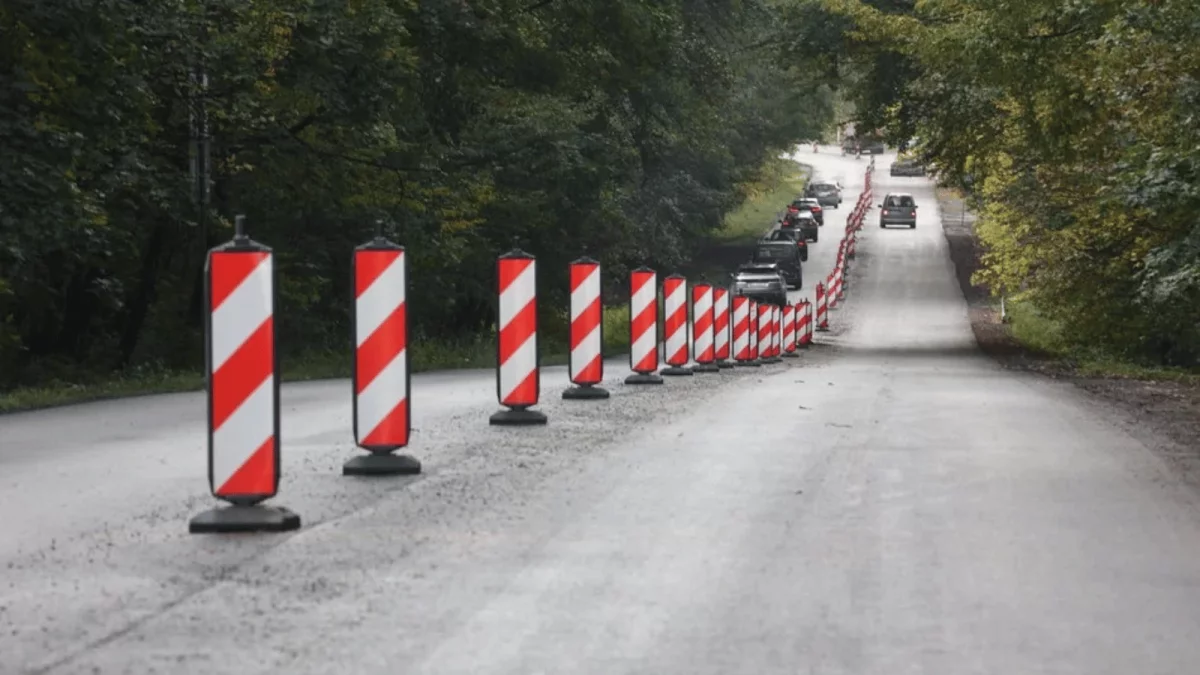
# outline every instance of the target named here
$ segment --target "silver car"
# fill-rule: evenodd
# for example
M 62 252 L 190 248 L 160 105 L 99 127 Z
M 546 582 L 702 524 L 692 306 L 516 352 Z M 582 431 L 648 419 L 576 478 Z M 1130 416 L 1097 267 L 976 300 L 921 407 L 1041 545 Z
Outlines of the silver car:
M 916 228 L 917 205 L 912 195 L 905 193 L 889 193 L 880 205 L 880 227 L 885 228 L 889 225 L 907 225 L 911 230 Z

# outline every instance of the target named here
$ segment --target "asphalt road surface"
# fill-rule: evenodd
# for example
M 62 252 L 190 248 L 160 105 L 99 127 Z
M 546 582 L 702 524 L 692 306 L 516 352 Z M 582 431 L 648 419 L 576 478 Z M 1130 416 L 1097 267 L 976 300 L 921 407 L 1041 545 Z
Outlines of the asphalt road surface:
M 912 191 L 921 208 L 918 228 L 879 230 L 877 209 L 869 215 L 846 303 L 831 318 L 837 330 L 793 363 L 675 379 L 658 388 L 632 389 L 617 383 L 628 371 L 617 361 L 607 371 L 614 397 L 602 402 L 561 402 L 562 369 L 544 372 L 545 429 L 491 429 L 486 417 L 496 409 L 492 372 L 433 374 L 414 378 L 415 453 L 426 463 L 424 476 L 395 480 L 347 479 L 337 469 L 351 455 L 348 385 L 341 381 L 284 388 L 284 481 L 277 502 L 302 514 L 304 529 L 283 535 L 197 536 L 186 534 L 186 519 L 212 504 L 205 484 L 202 398 L 186 393 L 0 417 L 0 673 L 169 673 L 173 674 L 450 673 L 968 675 L 1196 673 L 1200 657 L 1200 503 L 1150 451 L 1069 386 L 1001 369 L 975 350 L 928 181 L 890 177 L 881 157 L 876 185 Z M 855 164 L 829 147 L 806 157 L 822 175 L 854 175 Z

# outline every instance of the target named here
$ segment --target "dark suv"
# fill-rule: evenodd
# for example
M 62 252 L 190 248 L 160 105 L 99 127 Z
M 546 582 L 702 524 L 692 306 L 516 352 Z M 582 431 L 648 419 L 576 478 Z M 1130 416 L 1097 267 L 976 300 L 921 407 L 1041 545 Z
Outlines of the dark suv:
M 829 206 L 837 208 L 843 200 L 840 189 L 834 183 L 811 183 L 805 187 L 804 197 L 817 199 L 820 206 Z
M 817 221 L 819 225 L 823 226 L 824 222 L 824 211 L 821 205 L 817 199 L 800 196 L 793 200 L 788 209 L 789 213 L 797 212 L 802 213 L 806 210 L 810 211 L 812 215 Z
M 734 294 L 748 297 L 761 302 L 765 302 L 782 306 L 788 302 L 787 295 L 786 283 L 777 265 L 766 263 L 747 263 L 740 266 L 734 277 Z
M 819 224 L 811 212 L 807 211 L 790 212 L 780 223 L 780 229 L 796 229 L 800 231 L 805 239 L 810 241 L 817 242 L 819 238 Z
M 799 249 L 794 242 L 784 241 L 759 241 L 756 245 L 752 260 L 755 263 L 775 264 L 785 280 L 789 288 L 801 288 L 803 279 L 802 274 L 802 257 Z

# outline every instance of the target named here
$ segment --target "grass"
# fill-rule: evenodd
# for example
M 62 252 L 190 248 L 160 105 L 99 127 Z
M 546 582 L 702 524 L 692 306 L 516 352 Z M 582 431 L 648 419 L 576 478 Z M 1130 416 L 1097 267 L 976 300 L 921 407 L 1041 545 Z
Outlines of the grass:
M 0 414 L 107 399 L 202 390 L 205 385 L 203 374 L 196 371 L 182 371 L 148 367 L 140 367 L 121 374 L 105 376 L 83 375 L 75 382 L 57 380 L 38 387 L 20 388 L 0 393 Z M 489 336 L 467 341 L 453 342 L 420 341 L 412 343 L 411 364 L 414 372 L 495 367 L 496 349 L 494 340 Z M 282 379 L 285 383 L 350 377 L 351 356 L 348 350 L 309 353 L 295 358 L 281 358 Z M 604 309 L 604 352 L 607 357 L 627 353 L 629 346 L 629 327 L 628 306 Z M 562 365 L 568 362 L 568 352 L 564 340 L 544 340 L 541 349 L 543 366 Z
M 1058 322 L 1029 303 L 1021 302 L 1008 302 L 1005 307 L 1009 317 L 1009 334 L 1024 347 L 1032 352 L 1052 359 L 1075 374 L 1084 377 L 1146 380 L 1175 382 L 1195 386 L 1200 385 L 1200 374 L 1188 369 L 1145 365 L 1117 358 L 1107 354 L 1082 351 L 1071 346 Z
M 768 163 L 763 181 L 752 187 L 749 197 L 741 206 L 726 216 L 723 228 L 713 236 L 717 242 L 732 242 L 758 238 L 774 222 L 776 215 L 799 194 L 803 192 L 808 172 L 807 167 L 793 160 L 779 159 Z

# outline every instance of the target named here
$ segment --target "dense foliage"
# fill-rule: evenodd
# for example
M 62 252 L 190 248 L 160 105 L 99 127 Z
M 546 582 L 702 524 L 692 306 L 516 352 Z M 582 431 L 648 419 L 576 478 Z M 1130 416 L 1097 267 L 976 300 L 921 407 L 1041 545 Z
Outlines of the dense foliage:
M 904 6 L 903 0 L 828 0 L 828 13 L 854 26 L 842 35 L 859 71 L 853 94 L 862 115 L 887 123 L 896 142 L 918 134 L 926 156 L 937 164 L 950 185 L 970 187 L 983 210 L 979 233 L 987 251 L 980 278 L 998 292 L 1022 297 L 1059 322 L 1068 347 L 1169 365 L 1196 365 L 1200 354 L 1200 120 L 1200 6 L 1189 0 L 924 0 Z
M 285 352 L 347 348 L 350 251 L 370 236 L 376 220 L 413 254 L 413 325 L 422 340 L 447 340 L 487 332 L 493 321 L 493 259 L 516 242 L 540 257 L 546 307 L 563 307 L 566 263 L 586 250 L 606 262 L 612 280 L 641 262 L 671 269 L 740 202 L 766 158 L 818 133 L 832 121 L 832 95 L 820 81 L 829 74 L 800 58 L 780 58 L 794 40 L 785 29 L 804 6 L 755 0 L 348 0 L 174 0 L 146 3 L 129 0 L 2 0 L 0 15 L 0 389 L 75 372 L 120 369 L 146 363 L 192 369 L 200 363 L 203 251 L 229 238 L 233 214 L 245 213 L 250 236 L 277 249 L 282 278 L 279 323 Z M 194 179 L 207 158 L 212 177 L 206 186 Z

